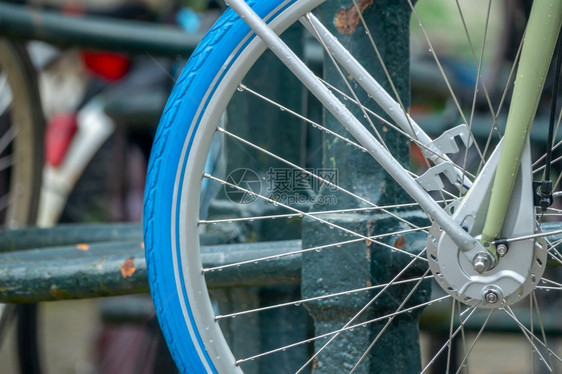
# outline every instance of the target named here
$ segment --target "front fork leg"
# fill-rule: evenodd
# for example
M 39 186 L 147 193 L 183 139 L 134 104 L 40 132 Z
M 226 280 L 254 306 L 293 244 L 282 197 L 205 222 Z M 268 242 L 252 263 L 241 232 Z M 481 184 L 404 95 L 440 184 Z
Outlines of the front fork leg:
M 502 230 L 511 198 L 525 144 L 528 138 L 553 54 L 562 22 L 562 0 L 541 0 L 534 2 L 528 22 L 515 82 L 513 95 L 508 116 L 501 152 L 495 176 L 489 205 L 480 241 L 496 262 L 498 258 L 495 240 L 501 237 Z

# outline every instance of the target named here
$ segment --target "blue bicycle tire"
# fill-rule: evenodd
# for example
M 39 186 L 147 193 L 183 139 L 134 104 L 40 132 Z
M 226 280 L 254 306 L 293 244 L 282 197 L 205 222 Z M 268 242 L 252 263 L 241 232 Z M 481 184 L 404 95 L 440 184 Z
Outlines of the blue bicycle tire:
M 236 86 L 227 80 L 241 76 L 247 70 L 265 49 L 247 25 L 232 10 L 228 10 L 218 20 L 191 56 L 176 84 L 165 107 L 155 138 L 148 170 L 145 197 L 145 210 L 144 223 L 146 254 L 149 281 L 157 315 L 171 354 L 180 371 L 185 373 L 222 372 L 232 372 L 241 370 L 234 364 L 234 359 L 230 354 L 223 355 L 226 347 L 224 343 L 217 352 L 209 352 L 209 342 L 202 338 L 196 320 L 202 308 L 197 306 L 198 311 L 194 312 L 192 304 L 201 300 L 190 301 L 184 286 L 185 270 L 177 266 L 183 261 L 177 251 L 179 233 L 176 226 L 180 213 L 177 209 L 182 203 L 178 190 L 187 177 L 186 164 L 193 158 L 200 157 L 193 143 L 198 134 L 216 130 L 212 128 L 200 126 L 202 118 L 207 112 L 207 106 L 218 88 L 226 98 L 234 92 Z M 306 12 L 317 6 L 320 1 L 284 0 L 257 1 L 251 4 L 256 12 L 279 32 L 287 28 Z M 208 317 L 212 318 L 212 310 L 207 302 Z M 217 324 L 208 318 L 205 323 Z M 228 76 L 233 68 L 238 71 Z

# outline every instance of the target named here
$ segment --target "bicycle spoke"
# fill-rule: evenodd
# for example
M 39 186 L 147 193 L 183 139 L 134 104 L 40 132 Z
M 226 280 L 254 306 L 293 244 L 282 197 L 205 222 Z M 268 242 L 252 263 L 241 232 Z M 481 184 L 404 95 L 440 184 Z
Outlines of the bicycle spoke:
M 561 111 L 558 118 L 555 131 L 555 136 L 554 134 L 553 139 L 556 139 L 556 135 L 558 131 L 562 117 L 562 111 Z M 542 161 L 546 158 L 546 154 L 544 154 L 536 160 L 532 165 L 533 169 L 534 168 Z M 562 140 L 559 141 L 552 145 L 552 151 L 555 151 L 562 144 Z
M 447 354 L 446 373 L 450 372 L 451 359 L 452 345 L 452 340 L 451 336 L 452 336 L 454 330 L 455 312 L 455 307 L 457 304 L 456 300 L 453 300 L 451 304 L 451 311 L 450 313 L 451 315 L 449 327 L 449 336 Z
M 354 100 L 361 112 L 363 116 L 368 122 L 371 129 L 375 134 L 379 141 L 382 146 L 388 151 L 388 149 L 384 140 L 375 126 L 371 119 L 367 114 L 366 109 L 360 102 L 354 90 L 349 82 L 349 79 L 345 75 L 336 61 L 334 57 L 322 39 L 318 37 L 315 39 L 319 40 L 322 46 L 327 53 L 326 54 L 332 63 L 336 70 L 341 80 L 345 85 L 351 94 Z M 315 34 L 318 35 L 318 32 L 310 22 Z M 310 18 L 310 15 L 306 16 Z
M 542 339 L 542 344 L 543 342 L 544 346 L 548 346 L 545 330 L 542 317 L 539 306 L 535 291 L 533 291 L 530 296 L 530 298 L 531 310 L 532 310 L 534 306 L 538 321 Z M 554 365 L 552 361 L 552 355 L 549 351 L 548 356 L 548 362 L 550 366 L 550 367 L 554 367 Z M 534 326 L 533 321 L 531 321 L 531 326 Z
M 542 214 L 543 216 L 547 217 L 549 216 L 554 217 L 558 217 L 562 215 L 562 210 L 560 209 L 554 208 L 551 206 L 546 209 L 545 213 Z M 536 215 L 538 216 L 542 215 L 539 213 Z M 553 196 L 556 197 L 558 196 Z
M 494 115 L 494 119 L 496 120 L 501 112 L 503 105 L 506 101 L 508 92 L 513 85 L 515 80 L 516 68 L 517 64 L 519 60 L 523 44 L 523 40 L 521 40 L 508 77 L 504 88 L 502 92 L 502 96 L 498 105 L 498 109 Z M 492 140 L 494 132 L 495 132 L 500 140 L 503 136 L 498 126 L 494 126 L 490 129 L 484 150 L 483 154 L 486 155 L 489 149 L 492 144 Z M 484 165 L 481 161 L 478 167 L 477 174 L 479 173 Z
M 561 242 L 562 244 L 562 239 L 551 243 L 548 239 L 546 239 L 547 245 L 547 255 L 549 256 L 555 261 L 562 265 L 562 254 L 558 251 L 557 247 Z
M 383 284 L 379 284 L 371 286 L 338 292 L 310 298 L 294 300 L 289 302 L 281 303 L 263 307 L 252 309 L 221 315 L 220 314 L 215 316 L 215 320 L 219 320 L 241 316 L 248 314 L 257 313 L 269 310 L 286 307 L 299 306 L 309 302 L 328 299 L 336 297 L 347 296 L 367 291 L 375 290 L 386 287 L 388 283 Z M 425 275 L 427 276 L 395 281 L 391 286 L 401 285 L 419 281 L 421 279 L 432 279 L 434 275 Z
M 543 277 L 541 281 L 542 281 L 543 284 L 551 284 L 555 286 L 556 287 L 550 287 L 550 289 L 555 289 L 562 288 L 562 284 L 555 281 L 554 280 Z M 549 288 L 547 287 L 542 286 L 539 288 L 545 289 Z
M 343 329 L 346 329 L 350 325 L 368 308 L 389 288 L 391 284 L 400 278 L 414 263 L 416 259 L 413 259 L 397 274 L 393 277 L 394 278 L 365 305 L 344 325 Z M 335 339 L 339 336 L 341 332 L 337 332 L 310 357 L 301 367 L 297 372 L 298 373 L 302 372 L 307 366 L 311 364 L 318 355 Z M 420 255 L 424 253 L 425 249 L 420 254 Z M 432 303 L 428 302 L 430 304 Z
M 477 72 L 470 114 L 470 119 L 468 123 L 468 130 L 472 135 L 472 129 L 476 106 L 476 103 L 478 95 L 478 88 L 481 82 L 481 73 L 487 34 L 490 16 L 491 4 L 491 0 L 488 1 L 488 8 L 486 14 L 485 30 L 479 58 L 476 57 L 470 36 L 467 29 L 465 20 L 458 1 L 458 0 L 456 2 L 462 21 L 470 48 L 477 64 Z M 466 171 L 467 167 L 468 152 L 469 150 L 467 147 L 465 151 L 464 161 L 462 166 L 463 170 L 463 176 Z M 494 112 L 489 100 L 490 114 L 494 117 Z M 482 84 L 487 95 L 487 91 L 484 84 Z M 489 101 L 488 95 L 487 98 Z
M 494 110 L 490 95 L 486 86 L 483 81 L 482 72 L 482 66 L 484 58 L 484 52 L 486 44 L 486 40 L 488 33 L 488 28 L 490 20 L 491 8 L 491 0 L 488 3 L 488 8 L 486 14 L 486 19 L 484 35 L 481 48 L 480 49 L 480 57 L 477 57 L 473 42 L 469 32 L 465 17 L 461 9 L 459 1 L 456 0 L 457 9 L 467 38 L 467 42 L 473 58 L 478 67 L 472 105 L 470 125 L 469 128 L 471 128 L 475 109 L 479 83 L 481 83 L 489 109 L 489 110 L 494 122 L 492 126 L 497 128 L 497 112 Z
M 393 78 L 389 72 L 385 62 L 384 61 L 370 31 L 369 27 L 363 16 L 363 13 L 360 8 L 356 0 L 353 0 L 353 5 L 357 11 L 357 14 L 362 25 L 365 29 L 365 33 L 367 36 L 372 49 L 376 56 L 380 64 L 386 78 L 392 90 L 395 99 L 399 104 L 403 112 L 407 116 L 407 111 L 405 106 L 402 101 L 394 82 Z M 412 127 L 410 131 L 415 132 Z M 403 68 L 401 67 L 397 70 L 399 71 Z M 406 62 L 403 64 L 406 65 Z M 411 128 L 411 122 L 410 125 Z
M 557 178 L 554 184 L 553 185 L 553 191 L 557 191 L 556 190 L 559 186 L 562 179 L 562 174 L 560 174 Z M 553 197 L 556 197 L 556 192 L 554 192 L 553 195 Z
M 558 240 L 552 242 L 547 239 L 546 238 L 547 244 L 547 251 L 557 251 L 557 247 L 562 243 L 562 239 L 558 239 Z
M 529 317 L 530 322 L 529 325 L 531 333 L 531 336 L 534 336 L 534 315 L 533 310 L 534 312 L 532 305 L 533 301 L 532 297 L 529 297 L 529 313 L 530 319 Z M 534 374 L 535 363 L 535 359 L 534 355 L 531 356 L 532 362 L 532 371 Z
M 559 264 L 562 265 L 562 255 L 556 250 L 552 250 L 554 251 L 550 251 L 548 254 L 551 258 Z
M 343 332 L 365 327 L 371 324 L 379 322 L 391 317 L 396 314 L 395 313 L 371 319 L 366 321 L 351 325 L 348 325 L 340 329 L 337 329 L 333 331 L 294 343 L 252 356 L 237 360 L 235 364 L 239 365 L 266 356 L 279 352 L 285 351 L 292 348 L 305 344 L 311 343 L 321 339 L 328 338 Z M 451 297 L 447 295 L 432 301 L 427 302 L 402 310 L 400 314 L 411 312 L 417 309 L 423 308 L 434 302 L 440 302 Z
M 517 324 L 521 331 L 523 335 L 529 343 L 535 352 L 540 358 L 549 371 L 552 372 L 552 368 L 548 365 L 542 354 L 540 352 L 534 341 L 535 340 L 554 356 L 560 359 L 549 347 L 545 346 L 543 342 L 536 338 L 532 332 L 524 325 L 521 323 L 512 310 L 508 305 L 503 311 Z
M 403 204 L 397 204 L 389 205 L 358 208 L 341 209 L 321 211 L 308 211 L 309 214 L 313 215 L 334 214 L 357 213 L 373 213 L 384 210 L 406 208 L 413 207 L 417 207 L 417 203 L 405 203 Z M 260 220 L 302 217 L 301 213 L 290 213 L 286 214 L 279 214 L 259 216 L 254 216 L 234 218 L 220 219 L 199 220 L 198 225 L 208 225 L 222 223 L 245 222 L 252 222 L 258 220 Z M 429 227 L 416 228 L 416 230 L 421 229 L 425 232 Z M 443 202 L 445 204 L 453 201 L 448 200 Z
M 387 330 L 397 314 L 395 314 L 389 318 L 383 327 L 364 352 L 357 362 L 353 367 L 349 373 L 352 374 L 357 368 L 381 337 Z M 421 284 L 422 281 L 425 280 L 430 271 L 429 267 L 422 277 L 418 281 L 410 291 L 404 298 L 396 310 L 396 313 L 400 312 L 404 308 L 406 304 Z
M 353 5 L 357 11 L 358 16 L 368 38 L 373 51 L 375 53 L 389 85 L 390 85 L 394 98 L 398 103 L 403 114 L 406 119 L 408 127 L 412 134 L 416 134 L 416 132 L 411 121 L 410 117 L 408 115 L 407 110 L 402 100 L 394 83 L 394 80 L 389 71 L 384 60 L 381 55 L 368 25 L 363 16 L 363 13 L 360 8 L 356 0 L 353 0 Z M 400 71 L 408 63 L 404 62 L 404 66 L 399 67 L 396 71 Z M 426 161 L 429 168 L 429 164 L 427 160 Z M 419 139 L 415 138 L 418 143 Z
M 294 169 L 299 171 L 319 181 L 320 182 L 338 190 L 358 200 L 359 201 L 378 209 L 394 218 L 411 226 L 417 229 L 417 226 L 393 213 L 385 209 L 380 207 L 373 203 L 342 187 L 331 181 L 321 177 L 315 173 L 314 173 L 270 152 L 265 149 L 254 144 L 223 129 L 219 128 L 218 131 L 243 143 L 269 156 L 286 164 Z
M 409 133 L 418 142 L 424 143 L 424 148 L 430 145 L 431 140 L 419 127 L 411 118 L 400 104 L 393 100 L 386 92 L 382 86 L 371 77 L 353 57 L 349 55 L 345 49 L 314 16 L 309 15 L 301 21 L 323 45 L 328 44 L 330 50 L 339 63 L 343 65 L 350 74 L 355 77 L 357 83 L 363 87 L 370 97 L 383 107 L 388 106 L 386 112 L 401 128 L 404 132 Z M 442 162 L 442 161 L 451 162 L 446 156 L 441 155 L 437 157 L 430 157 L 433 161 Z M 459 178 L 462 183 L 459 187 L 462 192 L 464 186 L 467 190 L 471 184 L 464 185 L 464 175 Z M 428 167 L 430 166 L 427 159 L 425 161 Z M 367 27 L 367 35 L 371 35 L 370 34 Z M 317 31 L 317 29 L 321 29 L 321 33 Z M 385 62 L 380 62 L 384 66 Z M 389 76 L 390 81 L 393 79 Z
M 544 165 L 541 166 L 533 170 L 533 174 L 535 174 L 540 172 L 544 170 L 546 166 Z M 562 156 L 560 156 L 552 160 L 550 164 L 553 165 L 562 160 Z
M 467 360 L 475 345 L 485 329 L 487 325 L 490 318 L 495 310 L 496 309 L 490 309 L 486 318 L 482 325 L 468 350 L 462 360 L 456 372 L 457 374 L 461 371 Z
M 399 252 L 418 259 L 427 260 L 419 255 L 412 254 L 400 248 L 394 247 L 359 233 L 316 216 L 271 199 L 265 196 L 241 187 L 221 179 L 205 173 L 203 177 L 210 179 L 253 196 L 261 199 L 276 206 L 282 207 L 301 215 L 304 217 L 308 217 L 326 225 L 331 228 L 335 228 L 359 238 L 368 242 L 372 242 L 382 246 Z
M 325 132 L 342 140 L 347 144 L 352 146 L 363 152 L 366 152 L 366 148 L 359 144 L 355 141 L 349 138 L 347 138 L 308 118 L 274 101 L 242 84 L 240 84 L 238 90 L 242 92 L 246 91 L 259 98 L 277 107 L 282 111 L 286 112 L 294 116 L 299 119 L 304 121 L 312 126 L 312 127 Z
M 461 318 L 459 327 L 456 328 L 453 334 L 450 334 L 449 339 L 445 343 L 436 353 L 433 357 L 426 365 L 421 372 L 421 374 L 425 373 L 433 364 L 439 355 L 451 344 L 453 340 L 459 332 L 461 332 L 465 325 L 470 319 L 477 309 L 476 307 L 469 307 L 465 312 L 470 311 L 464 320 Z
M 417 144 L 421 148 L 430 154 L 432 154 L 434 158 L 450 162 L 456 168 L 462 172 L 462 168 L 444 157 L 444 155 L 438 153 L 412 136 L 368 108 L 363 107 L 358 101 L 356 97 L 351 97 L 342 92 L 337 88 L 321 79 L 320 80 L 331 90 L 340 95 L 346 100 L 361 107 L 365 114 L 371 123 L 369 116 L 373 116 L 388 126 Z M 238 91 L 247 92 L 275 106 L 282 111 L 286 112 L 312 125 L 313 128 L 323 131 L 342 140 L 363 152 L 367 152 L 365 148 L 354 141 L 339 134 L 303 116 L 275 101 L 268 98 L 245 85 L 241 84 Z M 219 127 L 217 130 L 218 131 L 234 136 L 236 136 Z M 464 171 L 463 175 L 467 176 L 471 179 L 474 179 L 474 175 Z M 447 191 L 443 190 L 439 191 L 455 198 L 456 196 Z M 413 178 L 419 177 L 409 171 Z M 253 147 L 257 149 L 257 146 L 252 144 L 247 144 Z M 236 138 L 244 142 L 246 139 Z M 446 198 L 442 196 L 443 201 Z M 380 139 L 383 145 L 382 139 Z
M 465 170 L 460 166 L 448 159 L 444 158 L 444 155 L 437 152 L 426 144 L 425 144 L 418 139 L 412 135 L 408 133 L 396 125 L 390 122 L 384 118 L 368 108 L 366 108 L 367 113 L 383 123 L 385 125 L 391 128 L 414 143 L 419 147 L 425 152 L 432 155 L 436 159 L 449 162 L 456 168 L 472 179 L 476 178 L 474 175 Z M 354 99 L 339 90 L 338 88 L 331 85 L 327 82 L 323 81 L 323 83 L 333 91 L 344 98 L 344 100 L 348 100 L 355 104 Z M 415 130 L 410 130 L 415 134 Z
M 446 75 L 439 58 L 436 53 L 429 37 L 411 0 L 408 0 L 413 16 L 416 20 L 421 31 L 424 36 L 427 43 L 429 47 L 429 51 L 433 58 L 437 66 L 450 94 L 457 109 L 459 114 L 464 122 L 464 123 L 468 123 L 457 97 L 453 90 L 450 82 Z M 474 141 L 475 147 L 482 162 L 484 162 L 484 157 L 478 146 Z M 471 133 L 470 136 L 474 136 Z
M 255 264 L 264 261 L 276 260 L 283 257 L 306 253 L 309 252 L 320 252 L 325 249 L 336 248 L 340 248 L 346 245 L 352 244 L 364 241 L 364 238 L 358 238 L 344 241 L 336 242 L 324 245 L 312 247 L 280 254 L 263 257 L 255 258 L 230 264 L 207 268 L 202 269 L 203 274 L 216 271 L 220 271 L 227 268 L 236 267 L 248 264 Z M 367 240 L 372 243 L 381 244 L 380 240 L 387 237 L 405 234 L 414 232 L 418 232 L 427 229 L 428 228 L 423 228 L 404 230 L 385 234 L 370 236 Z M 415 255 L 404 251 L 400 252 L 407 254 L 411 257 L 415 257 L 422 261 L 428 261 L 419 255 Z M 385 244 L 384 246 L 391 249 L 393 251 L 397 251 L 397 248 Z

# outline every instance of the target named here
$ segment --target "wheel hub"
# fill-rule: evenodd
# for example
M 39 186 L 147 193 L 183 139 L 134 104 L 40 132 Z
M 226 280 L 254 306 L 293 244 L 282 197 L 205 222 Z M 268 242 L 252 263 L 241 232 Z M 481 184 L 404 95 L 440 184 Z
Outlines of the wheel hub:
M 471 306 L 478 306 L 484 308 L 494 308 L 513 304 L 526 296 L 535 288 L 543 273 L 546 266 L 546 246 L 543 239 L 534 240 L 532 239 L 517 241 L 510 244 L 509 250 L 498 262 L 494 268 L 480 273 L 448 236 L 435 223 L 430 230 L 428 247 L 427 251 L 430 268 L 437 282 L 449 295 L 462 302 Z
M 522 158 L 520 169 L 514 186 L 503 227 L 501 236 L 509 240 L 509 246 L 504 242 L 496 246 L 498 256 L 496 261 L 484 248 L 463 252 L 435 222 L 429 232 L 427 252 L 429 265 L 438 284 L 450 295 L 468 305 L 486 308 L 492 308 L 513 304 L 526 296 L 535 288 L 545 269 L 547 256 L 546 245 L 543 238 L 517 240 L 540 231 L 535 219 L 535 210 L 533 202 L 531 157 L 529 141 L 527 142 Z M 466 195 L 452 203 L 445 208 L 456 222 L 474 237 L 478 237 L 482 232 L 487 215 L 493 181 L 499 155 L 499 146 L 490 158 Z

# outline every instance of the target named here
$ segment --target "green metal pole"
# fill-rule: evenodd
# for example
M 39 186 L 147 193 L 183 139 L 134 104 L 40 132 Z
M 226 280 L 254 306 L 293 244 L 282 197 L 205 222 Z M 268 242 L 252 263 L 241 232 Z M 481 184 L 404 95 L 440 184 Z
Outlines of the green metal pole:
M 31 249 L 0 253 L 0 303 L 26 303 L 55 300 L 87 298 L 142 293 L 148 293 L 149 289 L 143 243 L 139 240 L 98 243 L 81 243 L 71 246 Z M 233 267 L 207 274 L 206 279 L 208 287 L 235 290 L 232 294 L 242 294 L 242 289 L 254 290 L 260 287 L 280 286 L 286 288 L 298 289 L 301 273 L 300 255 L 282 256 L 277 261 L 270 261 L 241 268 Z M 269 256 L 297 251 L 300 247 L 300 240 L 253 244 L 206 245 L 203 239 L 202 260 L 206 268 L 244 261 L 260 256 Z
M 374 339 L 382 332 L 375 346 L 356 369 L 355 373 L 415 373 L 421 370 L 418 329 L 419 311 L 397 317 L 386 327 L 387 319 L 375 324 L 343 333 L 316 357 L 312 365 L 314 373 L 326 373 L 341 372 L 342 363 L 351 369 Z M 412 258 L 378 245 L 362 241 L 354 244 L 303 253 L 302 292 L 305 298 L 389 282 Z M 361 2 L 361 11 L 405 106 L 409 106 L 409 26 L 411 10 L 407 2 L 397 2 L 393 0 L 383 0 L 374 2 Z M 337 184 L 379 205 L 391 204 L 409 199 L 379 165 L 367 154 L 348 146 L 344 142 L 329 135 L 324 135 L 323 148 L 323 167 L 337 172 Z M 387 82 L 383 86 L 391 92 L 390 86 L 362 25 L 358 19 L 354 2 L 347 0 L 327 1 L 319 13 L 323 22 L 340 41 L 379 82 Z M 375 297 L 376 293 L 363 292 L 342 297 L 307 303 L 307 308 L 315 322 L 316 335 L 328 333 L 342 327 Z M 375 235 L 406 228 L 398 220 L 383 214 L 358 214 L 322 214 L 324 219 L 364 235 Z M 305 217 L 303 224 L 303 249 L 356 238 Z M 376 300 L 371 306 L 356 319 L 357 323 L 394 312 L 399 305 L 395 300 L 402 300 L 411 290 L 411 286 L 394 287 Z M 313 211 L 360 207 L 360 201 L 326 187 L 320 191 L 324 201 L 336 200 L 335 205 L 315 205 Z M 404 164 L 408 163 L 409 143 L 391 132 L 383 132 L 383 124 L 375 123 L 391 152 Z M 413 253 L 419 253 L 425 246 L 426 236 L 416 234 L 385 238 L 388 245 L 397 245 Z M 345 82 L 327 58 L 324 67 L 324 79 L 343 91 L 348 92 Z M 429 297 L 429 283 L 425 281 L 410 299 L 411 304 L 422 302 Z M 347 137 L 345 130 L 333 117 L 325 112 L 325 126 Z M 396 213 L 411 221 L 426 224 L 424 216 L 417 211 L 402 211 Z M 359 89 L 357 93 L 360 102 L 379 113 L 383 112 Z M 423 274 L 428 268 L 423 265 L 412 268 L 408 274 Z M 317 350 L 325 344 L 325 339 L 316 343 Z M 360 111 L 350 103 L 351 110 L 355 113 Z
M 142 229 L 141 225 L 137 223 L 113 223 L 111 224 L 64 224 L 49 228 L 42 228 L 32 227 L 15 230 L 5 230 L 0 232 L 0 253 L 4 252 L 13 251 L 70 245 L 78 243 L 86 243 L 90 244 L 94 243 L 116 241 L 138 241 L 139 243 L 143 240 Z
M 193 52 L 203 35 L 188 34 L 178 27 L 145 22 L 119 20 L 94 16 L 82 17 L 69 16 L 56 12 L 30 8 L 26 6 L 0 3 L 0 34 L 13 38 L 40 40 L 63 47 L 73 47 L 90 48 L 127 53 L 177 57 L 185 57 Z
M 534 119 L 540 97 L 548 71 L 562 21 L 562 2 L 558 0 L 540 0 L 534 2 L 527 27 L 526 34 L 519 64 L 500 157 L 497 168 L 485 223 L 482 234 L 481 241 L 493 255 L 497 257 L 494 246 L 490 243 L 500 236 L 516 178 L 519 169 L 522 152 Z

